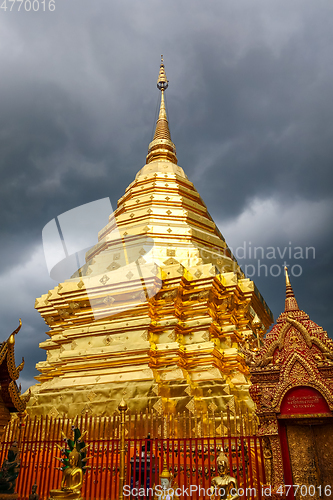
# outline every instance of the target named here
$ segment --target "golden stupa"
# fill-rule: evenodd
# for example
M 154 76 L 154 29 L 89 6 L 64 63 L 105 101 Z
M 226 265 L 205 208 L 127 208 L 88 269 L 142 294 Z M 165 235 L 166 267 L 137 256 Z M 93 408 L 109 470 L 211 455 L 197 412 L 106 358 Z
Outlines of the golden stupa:
M 154 137 L 149 146 L 146 163 L 126 190 L 108 224 L 100 231 L 97 244 L 87 252 L 85 265 L 73 276 L 36 300 L 36 308 L 49 326 L 49 339 L 39 344 L 47 353 L 47 359 L 37 364 L 39 383 L 31 387 L 32 394 L 27 409 L 30 414 L 66 415 L 70 417 L 84 413 L 103 416 L 114 412 L 123 396 L 133 410 L 153 409 L 160 413 L 187 411 L 206 411 L 208 406 L 221 410 L 236 403 L 251 409 L 253 404 L 249 396 L 249 371 L 238 349 L 239 343 L 255 348 L 260 346 L 261 339 L 272 321 L 271 313 L 252 281 L 245 277 L 195 188 L 177 162 L 176 149 L 171 139 L 163 95 L 168 86 L 162 57 L 157 85 L 161 93 L 161 104 Z

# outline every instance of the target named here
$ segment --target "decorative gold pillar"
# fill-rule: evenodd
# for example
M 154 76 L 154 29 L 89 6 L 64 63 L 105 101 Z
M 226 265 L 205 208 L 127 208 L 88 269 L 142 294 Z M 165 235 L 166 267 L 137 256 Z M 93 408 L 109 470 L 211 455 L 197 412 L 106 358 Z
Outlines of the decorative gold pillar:
M 118 407 L 120 414 L 120 456 L 119 479 L 119 491 L 118 500 L 123 500 L 124 496 L 123 494 L 123 490 L 125 478 L 125 413 L 127 409 L 127 405 L 123 398 L 122 399 Z
M 281 448 L 280 439 L 278 433 L 278 423 L 275 415 L 269 420 L 261 422 L 261 426 L 257 435 L 263 436 L 264 440 L 263 446 L 264 450 L 264 459 L 266 478 L 266 484 L 272 486 L 274 490 L 280 489 L 282 484 L 284 486 L 282 453 Z M 284 498 L 283 494 L 280 498 Z

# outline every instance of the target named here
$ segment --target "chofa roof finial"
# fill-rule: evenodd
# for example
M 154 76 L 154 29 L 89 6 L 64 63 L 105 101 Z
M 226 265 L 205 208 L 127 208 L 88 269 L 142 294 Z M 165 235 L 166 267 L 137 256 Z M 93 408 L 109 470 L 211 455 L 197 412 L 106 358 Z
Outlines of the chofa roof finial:
M 288 273 L 288 269 L 286 265 L 285 267 L 286 287 L 285 312 L 293 311 L 295 310 L 299 310 L 299 308 L 292 288 L 289 277 Z

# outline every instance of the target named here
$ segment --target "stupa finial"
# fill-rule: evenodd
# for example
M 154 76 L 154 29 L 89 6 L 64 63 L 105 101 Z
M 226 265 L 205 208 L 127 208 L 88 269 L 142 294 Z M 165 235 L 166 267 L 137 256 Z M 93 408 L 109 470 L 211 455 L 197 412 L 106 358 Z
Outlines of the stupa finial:
M 164 62 L 163 55 L 161 55 L 161 59 L 160 68 L 159 74 L 157 82 L 157 88 L 162 91 L 166 90 L 168 87 L 168 82 L 165 71 L 164 66 Z
M 292 288 L 289 277 L 288 270 L 287 266 L 285 266 L 286 288 L 285 310 L 285 312 L 293 311 L 295 310 L 299 310 L 299 308 Z
M 167 160 L 177 164 L 176 148 L 174 144 L 171 140 L 171 138 L 165 105 L 164 93 L 168 86 L 168 82 L 165 71 L 163 55 L 161 57 L 160 69 L 157 81 L 157 87 L 161 92 L 161 100 L 159 114 L 156 124 L 155 132 L 153 140 L 149 145 L 147 158 L 146 159 L 147 164 L 153 161 L 163 161 Z

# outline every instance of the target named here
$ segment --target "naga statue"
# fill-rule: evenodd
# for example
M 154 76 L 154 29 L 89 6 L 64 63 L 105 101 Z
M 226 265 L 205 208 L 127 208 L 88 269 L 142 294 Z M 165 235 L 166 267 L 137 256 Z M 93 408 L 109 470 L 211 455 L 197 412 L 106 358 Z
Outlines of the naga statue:
M 0 500 L 5 499 L 17 499 L 18 496 L 15 491 L 16 480 L 18 476 L 20 467 L 20 462 L 18 444 L 16 440 L 14 440 L 10 447 L 8 451 L 7 457 L 4 461 L 1 467 L 0 474 Z
M 51 490 L 49 500 L 82 500 L 81 494 L 81 490 L 83 482 L 83 478 L 86 468 L 85 464 L 88 459 L 86 456 L 86 451 L 88 447 L 84 444 L 83 438 L 86 432 L 81 435 L 81 431 L 76 427 L 75 420 L 71 430 L 74 432 L 74 440 L 69 439 L 63 434 L 65 445 L 62 449 L 58 444 L 58 446 L 65 457 L 61 459 L 54 457 L 62 462 L 63 466 L 60 468 L 63 474 L 60 489 L 56 490 Z

